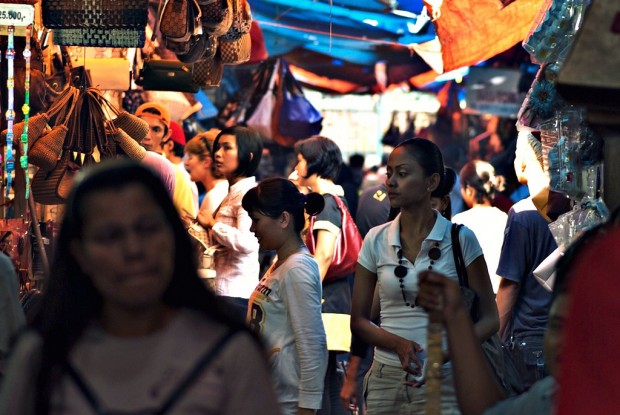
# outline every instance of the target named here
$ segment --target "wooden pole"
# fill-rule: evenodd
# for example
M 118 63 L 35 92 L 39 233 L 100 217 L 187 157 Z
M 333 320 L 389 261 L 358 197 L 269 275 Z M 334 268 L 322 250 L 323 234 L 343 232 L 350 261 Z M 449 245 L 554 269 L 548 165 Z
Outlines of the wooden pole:
M 427 365 L 426 382 L 426 402 L 425 415 L 441 415 L 441 368 L 443 364 L 442 339 L 443 333 L 443 328 L 441 311 L 433 311 L 429 313 L 429 320 L 427 332 L 427 357 L 428 361 Z

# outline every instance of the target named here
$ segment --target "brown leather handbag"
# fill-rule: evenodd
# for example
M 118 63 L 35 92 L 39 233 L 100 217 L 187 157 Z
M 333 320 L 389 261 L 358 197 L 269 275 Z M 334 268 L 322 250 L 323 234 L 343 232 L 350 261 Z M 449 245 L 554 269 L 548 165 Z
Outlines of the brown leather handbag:
M 360 249 L 362 244 L 362 238 L 353 219 L 348 210 L 339 196 L 332 195 L 340 210 L 342 219 L 341 226 L 334 248 L 333 258 L 325 276 L 324 282 L 329 282 L 338 280 L 346 277 L 354 272 L 355 270 Z M 306 235 L 306 245 L 312 255 L 316 250 L 316 241 L 314 236 L 313 229 L 316 217 L 312 215 Z

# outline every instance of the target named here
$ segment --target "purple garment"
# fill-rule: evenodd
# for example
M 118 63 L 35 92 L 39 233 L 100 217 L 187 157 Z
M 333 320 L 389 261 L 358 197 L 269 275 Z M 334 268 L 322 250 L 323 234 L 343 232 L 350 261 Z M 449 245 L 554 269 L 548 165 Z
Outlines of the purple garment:
M 159 176 L 163 183 L 171 198 L 173 197 L 175 185 L 175 173 L 174 166 L 163 156 L 157 153 L 151 151 L 147 151 L 142 163 L 150 167 Z

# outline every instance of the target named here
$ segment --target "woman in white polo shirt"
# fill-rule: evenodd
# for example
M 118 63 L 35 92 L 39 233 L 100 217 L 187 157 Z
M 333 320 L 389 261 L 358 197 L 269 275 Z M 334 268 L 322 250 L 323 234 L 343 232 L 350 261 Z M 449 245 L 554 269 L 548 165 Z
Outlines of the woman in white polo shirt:
M 443 188 L 445 170 L 441 153 L 438 147 L 428 140 L 416 138 L 407 140 L 396 147 L 390 155 L 387 168 L 387 185 L 391 206 L 401 210 L 395 220 L 374 228 L 367 234 L 359 256 L 354 288 L 351 325 L 355 334 L 376 347 L 374 363 L 366 376 L 364 391 L 368 415 L 385 414 L 424 414 L 425 386 L 417 388 L 405 385 L 415 383 L 414 377 L 420 374 L 421 365 L 420 354 L 426 348 L 428 315 L 416 302 L 419 271 L 431 269 L 458 280 L 452 252 L 451 235 L 451 223 L 431 207 L 430 199 Z M 479 295 L 481 316 L 475 327 L 481 341 L 498 332 L 499 320 L 482 251 L 472 231 L 464 227 L 460 233 L 460 241 L 471 287 Z M 443 351 L 447 363 L 442 367 L 441 414 L 459 414 L 449 362 L 449 353 L 444 339 Z M 375 286 L 379 288 L 381 311 L 381 322 L 379 327 L 371 322 L 371 308 Z

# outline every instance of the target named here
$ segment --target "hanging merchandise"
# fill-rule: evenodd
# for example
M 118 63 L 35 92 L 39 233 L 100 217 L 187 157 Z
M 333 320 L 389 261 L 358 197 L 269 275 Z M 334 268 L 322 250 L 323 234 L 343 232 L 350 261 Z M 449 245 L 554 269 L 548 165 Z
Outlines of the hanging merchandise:
M 381 142 L 382 144 L 394 147 L 398 145 L 401 141 L 401 135 L 398 123 L 398 111 L 393 111 L 391 121 L 388 128 L 385 132 L 382 138 Z
M 276 61 L 275 66 L 271 72 L 271 77 L 267 76 L 270 72 L 266 70 L 258 73 L 262 75 L 258 80 L 257 90 L 264 91 L 264 94 L 255 108 L 250 117 L 246 121 L 247 125 L 251 127 L 261 134 L 262 137 L 269 140 L 273 136 L 272 131 L 272 115 L 274 111 L 276 103 L 276 92 L 274 89 L 276 79 L 279 66 L 279 61 Z M 267 82 L 267 87 L 263 86 L 265 82 Z
M 528 51 L 534 63 L 542 64 L 555 62 L 561 65 L 582 23 L 588 0 L 547 0 L 546 4 L 541 8 L 530 29 L 528 37 L 523 42 L 523 48 Z
M 31 61 L 30 41 L 31 37 L 32 25 L 26 26 L 26 42 L 23 54 L 26 64 L 25 81 L 24 85 L 25 93 L 24 103 L 22 109 L 24 117 L 24 127 L 20 137 L 22 145 L 20 159 L 20 165 L 25 173 L 25 199 L 29 199 L 30 189 L 30 176 L 28 173 L 28 158 L 27 154 L 28 148 L 28 141 L 30 114 L 30 83 Z
M 274 113 L 274 141 L 280 144 L 288 147 L 292 147 L 296 141 L 307 138 L 314 135 L 319 134 L 322 128 L 322 115 L 304 95 L 302 88 L 294 77 L 290 70 L 287 62 L 281 57 L 279 67 L 279 77 L 276 109 Z
M 219 39 L 219 45 L 222 62 L 226 65 L 235 65 L 244 63 L 250 60 L 252 48 L 251 44 L 252 40 L 250 33 L 252 25 L 252 17 L 250 7 L 246 0 L 232 0 L 232 22 L 228 30 Z
M 29 157 L 32 163 L 40 167 L 32 180 L 32 194 L 37 202 L 43 204 L 61 204 L 66 200 L 76 172 L 83 166 L 87 166 L 105 159 L 114 158 L 120 155 L 136 160 L 141 160 L 146 152 L 138 145 L 148 133 L 148 123 L 134 116 L 118 109 L 103 96 L 100 90 L 93 88 L 79 89 L 69 85 L 60 95 L 47 114 L 53 129 L 31 145 Z
M 12 176 L 14 169 L 13 142 L 14 138 L 13 125 L 15 117 L 14 106 L 14 60 L 15 56 L 14 45 L 14 38 L 15 26 L 8 26 L 8 47 L 5 55 L 7 62 L 7 68 L 8 78 L 7 76 L 8 104 L 6 113 L 7 127 L 6 144 L 4 158 L 6 181 L 6 190 L 5 197 L 9 196 L 12 180 Z
M 91 0 L 85 1 L 63 0 L 47 0 L 42 2 L 43 26 L 54 29 L 54 40 L 56 44 L 63 45 L 89 46 L 100 47 L 143 47 L 145 42 L 145 28 L 147 24 L 148 12 L 148 0 Z
M 193 64 L 170 60 L 161 60 L 145 59 L 142 67 L 136 80 L 136 84 L 140 86 L 145 90 L 176 91 L 197 93 L 199 85 L 194 82 L 193 71 Z
M 224 71 L 224 65 L 220 58 L 218 51 L 214 57 L 207 59 L 200 59 L 194 63 L 194 72 L 193 76 L 194 82 L 203 88 L 211 88 L 220 86 Z
M 46 38 L 45 31 L 37 31 L 33 28 L 31 32 L 31 40 L 29 48 L 31 54 L 30 61 L 30 102 L 29 104 L 31 116 L 44 112 L 49 106 L 49 97 L 45 83 L 44 62 L 42 48 Z M 14 52 L 14 107 L 16 110 L 14 116 L 14 136 L 18 138 L 21 132 L 17 130 L 22 128 L 21 124 L 23 117 L 20 110 L 24 103 L 24 84 L 26 71 L 25 64 L 25 60 L 22 53 L 26 49 L 25 36 L 19 36 L 26 25 L 23 27 L 16 27 L 17 32 L 14 38 L 13 44 Z M 8 104 L 7 100 L 8 94 L 5 82 L 0 89 L 0 95 L 2 98 L 2 107 L 6 109 Z M 0 38 L 0 45 L 1 55 L 4 56 L 6 52 L 8 44 L 8 35 L 2 35 Z M 0 79 L 4 80 L 8 78 L 7 69 L 7 65 L 0 66 Z M 6 130 L 7 126 L 5 117 L 2 117 L 0 124 L 0 130 Z M 22 7 L 32 7 L 30 6 L 22 5 Z

